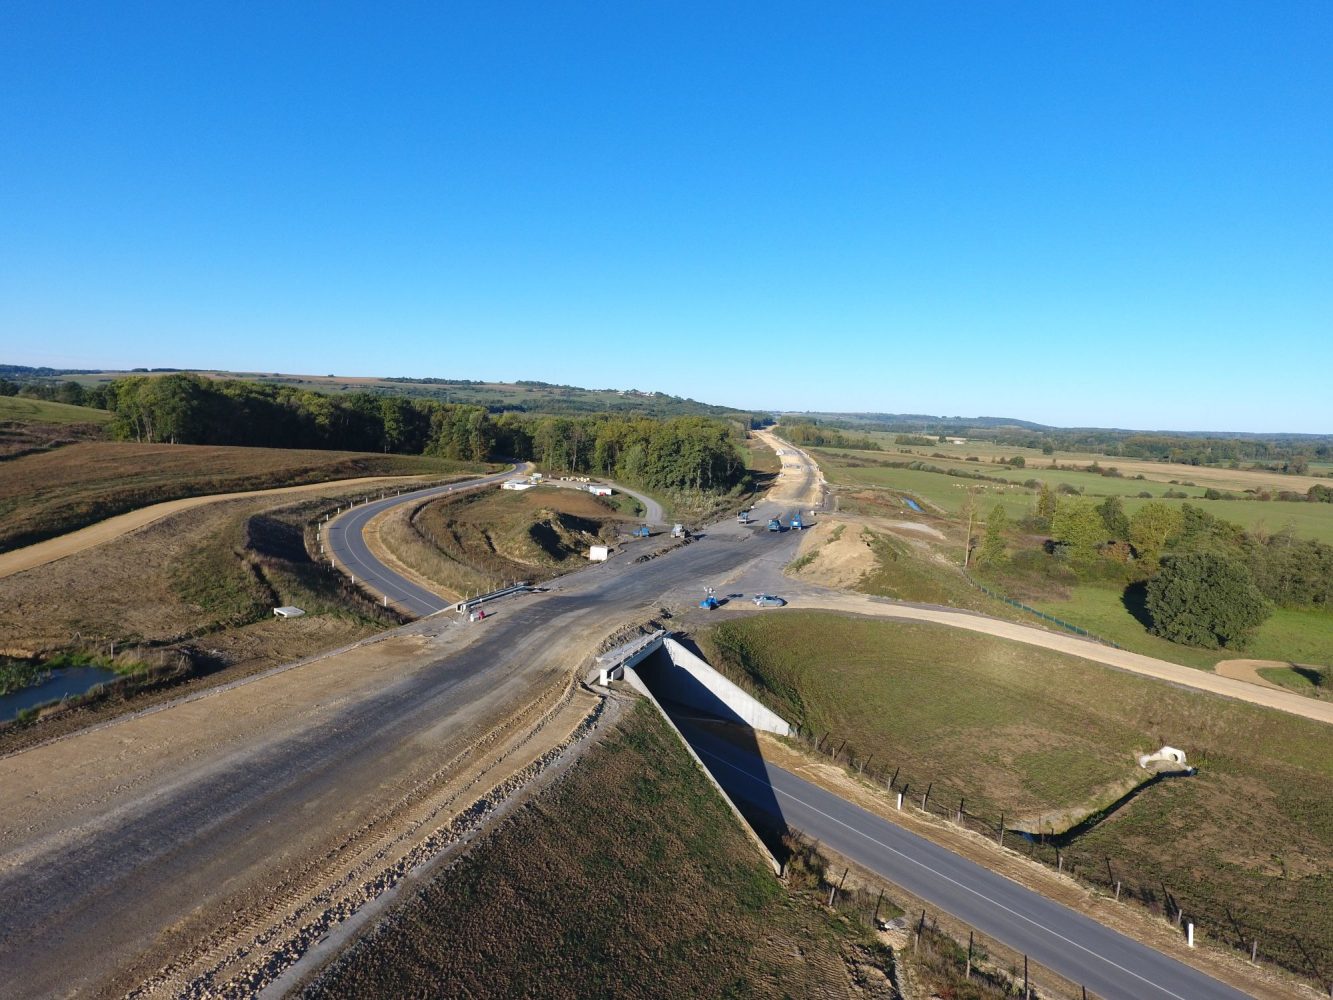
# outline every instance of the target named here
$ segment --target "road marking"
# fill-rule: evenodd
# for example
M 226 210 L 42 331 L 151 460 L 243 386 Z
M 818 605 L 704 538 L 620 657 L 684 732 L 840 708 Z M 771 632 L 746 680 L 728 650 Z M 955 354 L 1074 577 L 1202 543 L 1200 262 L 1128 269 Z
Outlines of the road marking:
M 767 785 L 773 792 L 784 796 L 905 860 L 922 868 L 941 879 L 965 891 L 1069 945 L 1076 948 L 1176 1000 L 1189 1000 L 1173 992 L 1120 965 L 1112 960 L 1010 908 L 1000 901 L 996 900 L 908 855 L 903 852 L 824 812 L 815 806 L 786 791 L 779 788 L 770 781 L 763 779 L 711 752 L 696 746 L 698 752 L 715 760 L 745 776 L 754 782 Z M 1107 933 L 1118 933 L 1106 927 Z M 1175 962 L 1170 956 L 1162 955 L 1163 957 Z M 1032 892 L 1024 887 L 1018 886 L 1025 891 Z M 1183 966 L 1189 970 L 1193 967 Z M 867 812 L 871 816 L 875 815 Z

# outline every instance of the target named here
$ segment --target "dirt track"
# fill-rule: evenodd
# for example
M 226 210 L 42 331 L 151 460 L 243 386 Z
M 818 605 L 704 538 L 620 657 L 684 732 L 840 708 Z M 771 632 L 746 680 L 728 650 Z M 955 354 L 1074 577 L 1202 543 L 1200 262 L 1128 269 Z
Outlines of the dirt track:
M 893 603 L 884 599 L 807 587 L 794 594 L 790 602 L 793 607 L 846 611 L 869 616 L 935 623 L 987 634 L 1069 654 L 1181 686 L 1209 692 L 1333 725 L 1333 703 L 1315 700 L 1278 688 L 1273 689 L 1103 645 L 1090 640 L 962 611 L 921 607 Z
M 118 515 L 61 536 L 8 552 L 0 554 L 0 578 L 35 568 L 115 539 L 173 514 L 220 501 L 277 495 L 315 493 L 324 490 L 363 486 L 369 487 L 393 484 L 412 484 L 429 477 L 364 477 L 245 492 L 206 495 L 163 502 Z

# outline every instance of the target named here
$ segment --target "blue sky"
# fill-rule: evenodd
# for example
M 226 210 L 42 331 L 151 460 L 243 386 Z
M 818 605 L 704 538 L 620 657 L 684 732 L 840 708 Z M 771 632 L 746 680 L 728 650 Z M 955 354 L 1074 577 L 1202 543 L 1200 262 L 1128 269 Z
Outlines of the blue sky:
M 1333 432 L 1333 3 L 1233 3 L 1190 4 L 391 4 L 4 4 L 0 23 L 0 362 L 65 366 L 173 366 L 297 372 L 542 380 L 600 387 L 655 389 L 738 406 L 1015 416 L 1064 425 Z

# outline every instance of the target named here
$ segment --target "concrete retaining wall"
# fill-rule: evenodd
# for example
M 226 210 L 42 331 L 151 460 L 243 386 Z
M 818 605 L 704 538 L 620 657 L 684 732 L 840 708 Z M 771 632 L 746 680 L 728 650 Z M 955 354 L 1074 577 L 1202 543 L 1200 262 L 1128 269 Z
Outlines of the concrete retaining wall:
M 646 685 L 633 666 L 628 666 L 623 669 L 624 680 L 650 702 L 657 710 L 666 723 L 676 734 L 682 746 L 690 756 L 730 809 L 747 835 L 776 875 L 783 877 L 783 867 L 755 831 L 700 758 Z
M 719 673 L 702 659 L 671 638 L 666 638 L 662 644 L 662 651 L 638 667 L 639 673 L 645 675 L 658 696 L 724 718 L 744 723 L 752 728 L 786 736 L 792 735 L 793 728 L 788 722 L 767 708 L 742 689 Z M 669 658 L 669 662 L 663 662 L 661 658 Z

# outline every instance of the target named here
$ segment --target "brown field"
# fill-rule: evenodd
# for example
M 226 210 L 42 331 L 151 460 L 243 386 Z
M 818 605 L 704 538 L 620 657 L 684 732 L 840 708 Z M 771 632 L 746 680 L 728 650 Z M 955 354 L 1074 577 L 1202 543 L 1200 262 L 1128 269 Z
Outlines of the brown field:
M 0 578 L 0 655 L 30 659 L 77 652 L 108 662 L 114 649 L 118 663 L 169 658 L 189 665 L 187 672 L 164 678 L 171 682 L 212 683 L 251 673 L 359 639 L 398 620 L 306 556 L 306 525 L 346 490 L 331 485 L 326 495 L 299 498 L 270 496 L 220 502 L 178 513 L 97 547 L 35 569 Z M 44 721 L 37 729 L 42 735 L 71 729 L 125 707 L 117 703 L 75 713 L 79 718 Z M 305 617 L 284 622 L 272 617 L 275 604 L 295 604 L 309 612 Z M 33 737 L 7 729 L 0 750 Z M 147 696 L 135 694 L 136 706 Z
M 859 925 L 820 906 L 823 890 L 790 892 L 775 879 L 734 818 L 652 708 L 641 701 L 554 786 L 418 890 L 304 990 L 303 997 L 391 996 L 694 997 L 777 996 L 836 998 L 890 996 L 881 968 L 889 958 Z
M 449 474 L 482 468 L 425 457 L 323 451 L 86 441 L 18 458 L 0 465 L 0 551 L 21 547 L 139 507 L 183 497 L 252 490 L 366 476 Z
M 613 542 L 621 531 L 635 522 L 602 499 L 577 490 L 542 487 L 523 492 L 490 489 L 434 500 L 415 508 L 406 507 L 388 514 L 379 525 L 379 542 L 399 561 L 431 584 L 455 596 L 491 590 L 520 579 L 536 583 L 585 564 L 589 545 Z

